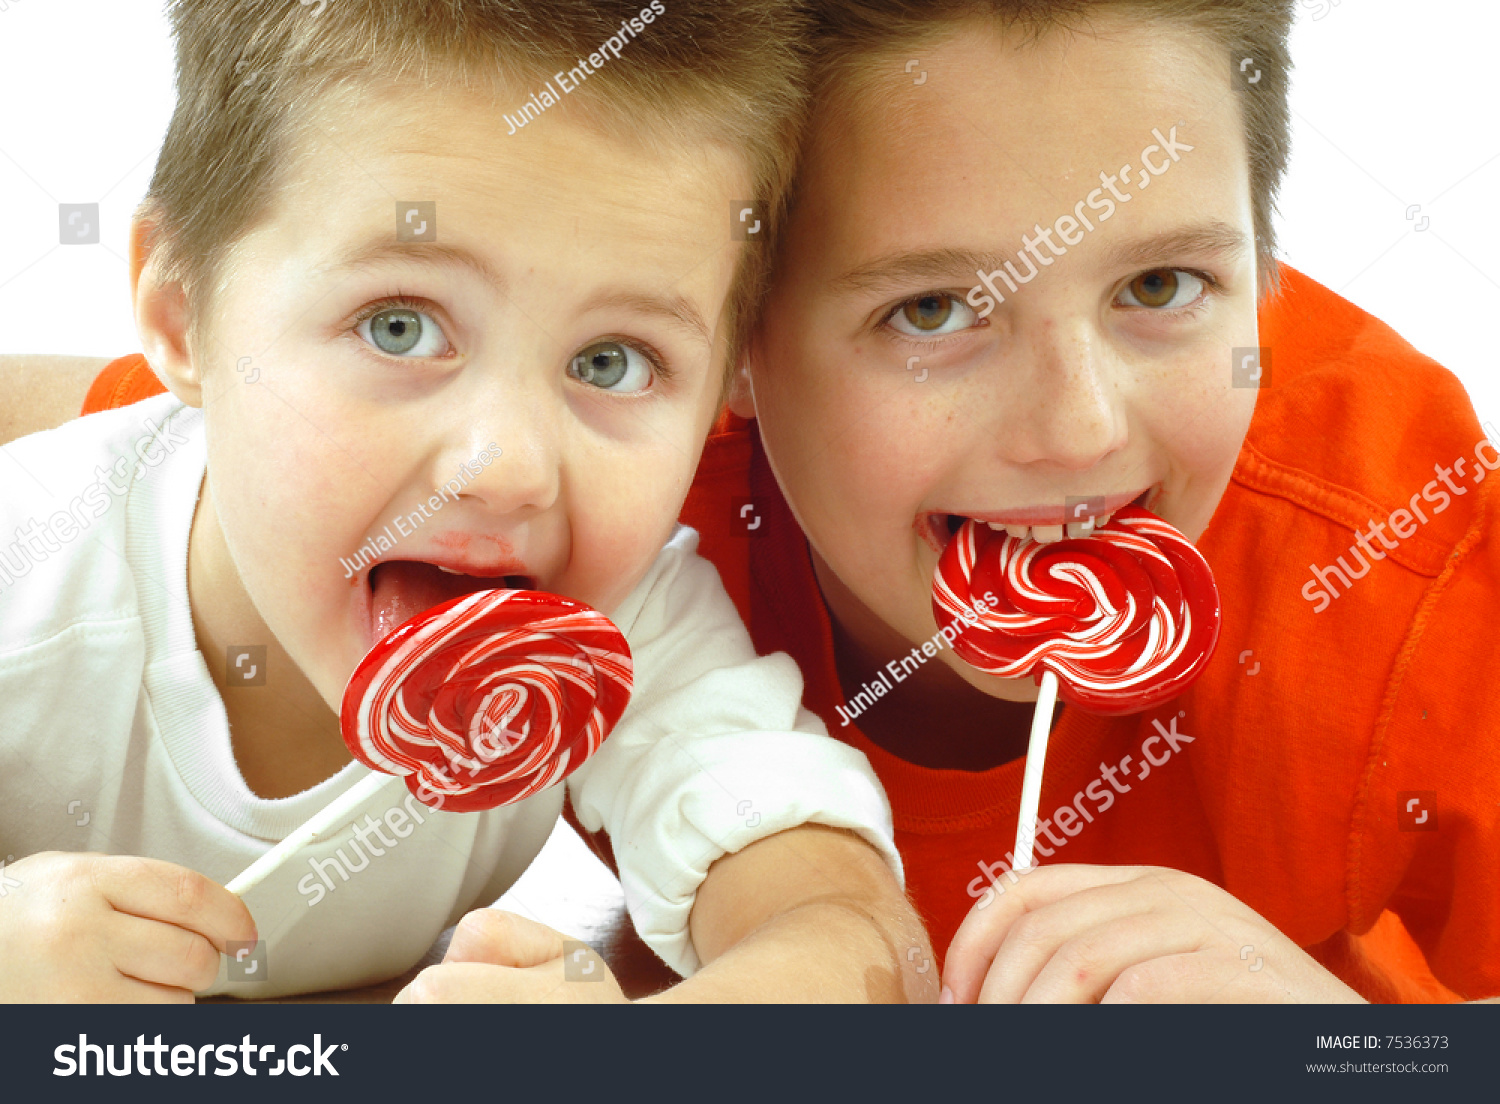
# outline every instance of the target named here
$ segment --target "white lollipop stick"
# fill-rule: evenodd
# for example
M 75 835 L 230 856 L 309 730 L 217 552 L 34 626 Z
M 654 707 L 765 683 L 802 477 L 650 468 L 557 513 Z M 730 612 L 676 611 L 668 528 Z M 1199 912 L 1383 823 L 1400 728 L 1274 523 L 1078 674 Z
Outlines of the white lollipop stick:
M 400 776 L 371 771 L 353 786 L 336 798 L 254 862 L 228 884 L 227 889 L 233 894 L 242 897 L 302 848 L 335 828 L 342 828 L 356 809 L 388 785 L 400 780 Z
M 1042 782 L 1049 735 L 1059 688 L 1058 679 L 1051 669 L 1044 669 L 1033 716 L 1025 767 L 1012 869 L 1018 871 L 1032 867 Z

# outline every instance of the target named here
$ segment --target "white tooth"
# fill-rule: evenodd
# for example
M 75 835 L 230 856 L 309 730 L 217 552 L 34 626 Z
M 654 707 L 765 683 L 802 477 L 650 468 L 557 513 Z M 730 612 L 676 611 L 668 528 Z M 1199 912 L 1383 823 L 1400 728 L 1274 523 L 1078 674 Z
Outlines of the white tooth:
M 986 523 L 991 530 L 997 532 L 1005 532 L 1006 527 L 1002 525 L 994 523 Z
M 1101 529 L 1108 525 L 1113 515 L 1111 512 L 1094 519 L 1094 526 L 1096 530 Z
M 1060 525 L 1036 526 L 1032 527 L 1032 539 L 1040 543 L 1053 543 L 1063 539 L 1064 527 Z
M 464 573 L 439 565 L 435 565 L 438 566 L 440 571 L 451 574 L 458 575 L 462 575 Z
M 1024 540 L 1029 538 L 1030 534 L 1029 527 L 1025 526 L 1009 525 L 1003 527 L 1009 536 L 1018 540 Z
M 1095 528 L 1092 521 L 1080 523 L 1069 523 L 1066 527 L 1067 535 L 1069 539 L 1084 539 L 1092 535 Z

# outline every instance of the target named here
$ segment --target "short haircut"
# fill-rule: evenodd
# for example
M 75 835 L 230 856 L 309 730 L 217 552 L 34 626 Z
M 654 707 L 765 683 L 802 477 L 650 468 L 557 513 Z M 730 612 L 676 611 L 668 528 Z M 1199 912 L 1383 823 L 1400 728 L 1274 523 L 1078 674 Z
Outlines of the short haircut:
M 320 93 L 343 86 L 403 85 L 418 88 L 440 82 L 513 98 L 517 85 L 538 87 L 553 73 L 574 68 L 614 38 L 604 65 L 570 96 L 590 122 L 652 142 L 717 143 L 742 157 L 755 199 L 762 201 L 772 243 L 795 164 L 805 104 L 805 21 L 792 0 L 749 0 L 735 5 L 732 16 L 712 0 L 501 0 L 171 0 L 168 12 L 176 44 L 177 102 L 141 213 L 151 219 L 163 281 L 181 283 L 188 301 L 188 344 L 199 353 L 211 304 L 227 278 L 232 247 L 269 210 Z M 732 363 L 766 282 L 772 245 L 742 246 L 724 318 Z M 731 213 L 725 209 L 724 242 L 729 248 Z
M 920 48 L 952 37 L 965 22 L 1016 28 L 1034 39 L 1054 29 L 1086 29 L 1089 16 L 1097 12 L 1197 29 L 1224 52 L 1225 58 L 1250 58 L 1261 75 L 1254 88 L 1234 93 L 1226 81 L 1225 93 L 1237 95 L 1247 141 L 1258 272 L 1262 294 L 1278 285 L 1273 219 L 1276 198 L 1290 155 L 1289 78 L 1291 63 L 1287 41 L 1294 17 L 1294 0 L 804 0 L 814 22 L 815 48 L 813 85 L 816 104 L 837 93 L 860 92 L 890 73 L 902 58 L 919 56 Z

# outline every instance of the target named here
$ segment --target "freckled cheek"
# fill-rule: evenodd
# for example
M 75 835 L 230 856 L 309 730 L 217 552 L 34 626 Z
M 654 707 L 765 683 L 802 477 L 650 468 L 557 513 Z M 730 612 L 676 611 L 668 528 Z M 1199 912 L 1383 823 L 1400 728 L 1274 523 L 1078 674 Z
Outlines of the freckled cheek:
M 1216 344 L 1212 353 L 1194 352 L 1193 356 L 1163 363 L 1149 386 L 1135 397 L 1135 409 L 1156 444 L 1170 454 L 1176 464 L 1198 474 L 1216 472 L 1233 463 L 1254 409 L 1256 390 L 1231 387 L 1231 369 Z
M 833 481 L 841 493 L 858 501 L 861 509 L 879 514 L 904 513 L 923 498 L 935 472 L 957 446 L 958 435 L 947 425 L 929 423 L 895 409 L 868 417 L 848 438 L 848 445 L 826 450 L 819 461 L 834 472 Z

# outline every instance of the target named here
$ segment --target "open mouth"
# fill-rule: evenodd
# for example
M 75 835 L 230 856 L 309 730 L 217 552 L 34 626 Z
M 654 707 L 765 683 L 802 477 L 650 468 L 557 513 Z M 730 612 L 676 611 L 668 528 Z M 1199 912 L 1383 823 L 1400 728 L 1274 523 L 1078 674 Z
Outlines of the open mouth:
M 367 579 L 370 595 L 371 623 L 377 640 L 415 616 L 453 599 L 477 592 L 494 589 L 533 590 L 537 581 L 533 576 L 520 574 L 468 574 L 432 563 L 420 561 L 393 560 L 375 564 L 370 570 Z
M 1127 505 L 1145 508 L 1158 497 L 1159 485 L 1155 485 L 1143 491 L 1133 499 L 1121 502 L 1117 496 L 1108 510 L 1082 522 L 1064 522 L 1062 510 L 1058 511 L 1056 519 L 1048 518 L 1049 524 L 1025 524 L 995 521 L 985 518 L 949 513 L 934 513 L 926 515 L 925 524 L 927 541 L 941 554 L 951 539 L 967 521 L 972 520 L 996 533 L 1005 533 L 1017 539 L 1032 540 L 1042 543 L 1052 543 L 1066 539 L 1085 539 L 1109 523 L 1115 511 Z

